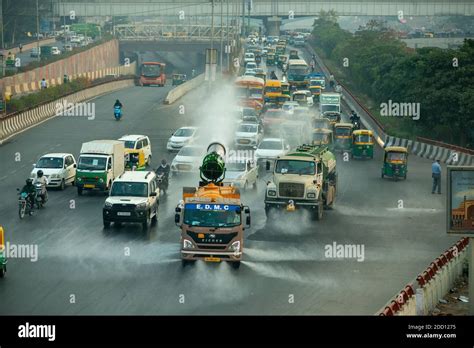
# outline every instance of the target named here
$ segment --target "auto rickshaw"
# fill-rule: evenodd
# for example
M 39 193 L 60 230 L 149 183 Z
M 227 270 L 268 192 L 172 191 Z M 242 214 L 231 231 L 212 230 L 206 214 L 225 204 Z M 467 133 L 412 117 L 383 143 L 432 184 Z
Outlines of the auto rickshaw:
M 274 66 L 276 65 L 275 58 L 275 54 L 269 54 L 271 53 L 267 54 L 266 61 L 266 65 L 269 66 Z
M 351 123 L 336 123 L 334 127 L 335 145 L 334 147 L 336 151 L 339 150 L 345 152 L 351 151 L 351 145 L 352 133 L 353 127 Z
M 323 145 L 327 146 L 330 150 L 333 148 L 334 140 L 333 135 L 333 131 L 328 129 L 313 129 L 312 136 L 312 144 L 315 145 Z
M 130 150 L 127 149 L 125 156 L 125 170 L 132 170 L 142 171 L 146 169 L 146 162 L 144 152 L 142 149 Z
M 285 51 L 285 46 L 281 45 L 277 45 L 279 46 L 276 46 L 276 53 L 275 51 L 276 56 L 284 55 Z
M 184 74 L 173 74 L 172 77 L 172 85 L 179 85 L 185 82 L 186 82 L 187 78 L 188 77 Z
M 7 270 L 6 263 L 7 265 L 7 260 L 5 254 L 5 246 L 4 231 L 2 226 L 0 226 L 0 278 L 3 278 L 5 275 Z
M 384 149 L 384 160 L 382 169 L 381 173 L 381 177 L 384 178 L 385 176 L 390 177 L 396 180 L 400 178 L 406 179 L 407 175 L 407 164 L 408 152 L 407 148 L 399 146 L 389 146 Z
M 281 82 L 282 94 L 285 95 L 290 96 L 290 86 L 288 82 L 284 81 Z
M 352 149 L 351 158 L 373 158 L 374 145 L 374 141 L 373 132 L 369 130 L 364 129 L 358 130 L 353 131 L 352 136 Z

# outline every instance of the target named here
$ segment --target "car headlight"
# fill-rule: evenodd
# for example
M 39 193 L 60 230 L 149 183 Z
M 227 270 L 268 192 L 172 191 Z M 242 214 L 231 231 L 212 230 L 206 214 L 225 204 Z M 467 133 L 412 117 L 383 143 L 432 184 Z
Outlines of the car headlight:
M 104 181 L 101 177 L 99 180 L 100 183 L 103 183 Z
M 230 247 L 231 250 L 236 252 L 240 251 L 240 245 L 241 245 L 240 241 L 236 241 L 232 243 Z
M 104 205 L 105 208 L 110 208 L 114 205 L 113 204 L 107 201 L 106 201 Z
M 183 248 L 186 249 L 190 249 L 195 248 L 194 244 L 190 241 L 186 239 L 183 239 Z
M 140 203 L 136 205 L 136 209 L 145 209 L 147 207 L 147 203 L 145 202 L 141 203 Z
M 276 195 L 276 191 L 274 190 L 268 190 L 267 192 L 268 196 L 275 197 Z
M 313 199 L 316 198 L 316 194 L 314 193 L 308 193 L 307 196 L 307 198 Z
M 81 182 L 82 180 L 82 178 L 81 177 L 77 177 L 76 180 L 76 181 Z

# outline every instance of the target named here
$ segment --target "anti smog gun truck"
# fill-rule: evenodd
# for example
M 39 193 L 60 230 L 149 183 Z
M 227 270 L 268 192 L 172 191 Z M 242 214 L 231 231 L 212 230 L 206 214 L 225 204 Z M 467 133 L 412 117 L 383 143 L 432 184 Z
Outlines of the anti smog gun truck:
M 265 211 L 268 217 L 272 210 L 281 210 L 285 209 L 291 212 L 304 209 L 308 211 L 313 220 L 321 220 L 323 216 L 323 209 L 331 209 L 335 201 L 337 181 L 336 164 L 336 160 L 334 154 L 328 150 L 327 146 L 305 144 L 300 146 L 293 152 L 277 158 L 274 167 L 272 180 L 267 183 L 265 198 Z M 268 162 L 267 169 L 270 167 Z
M 226 152 L 225 147 L 219 143 L 210 143 L 200 169 L 200 178 L 199 187 L 183 187 L 183 193 L 182 200 L 176 208 L 175 223 L 181 230 L 181 256 L 183 266 L 198 260 L 203 260 L 209 262 L 217 262 L 224 261 L 231 262 L 233 267 L 238 269 L 242 258 L 244 229 L 250 227 L 250 210 L 248 206 L 244 206 L 241 201 L 239 188 L 223 184 L 226 169 L 224 159 Z

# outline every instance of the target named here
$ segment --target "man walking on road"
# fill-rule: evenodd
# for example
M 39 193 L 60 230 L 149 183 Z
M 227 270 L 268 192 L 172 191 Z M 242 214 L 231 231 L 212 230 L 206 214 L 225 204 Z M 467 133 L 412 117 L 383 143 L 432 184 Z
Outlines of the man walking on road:
M 441 194 L 441 171 L 440 160 L 438 159 L 432 163 L 432 173 L 433 183 L 432 190 L 432 194 L 434 194 L 437 187 L 437 189 L 438 194 Z
M 41 89 L 46 89 L 47 87 L 47 83 L 44 77 L 41 81 Z
M 19 45 L 19 52 L 22 53 L 22 51 L 23 47 L 21 43 Z

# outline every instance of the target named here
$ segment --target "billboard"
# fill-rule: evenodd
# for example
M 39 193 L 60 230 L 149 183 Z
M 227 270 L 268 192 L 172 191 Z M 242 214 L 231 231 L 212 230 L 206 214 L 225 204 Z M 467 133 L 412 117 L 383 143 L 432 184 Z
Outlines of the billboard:
M 448 234 L 474 235 L 474 166 L 447 166 L 447 230 Z

